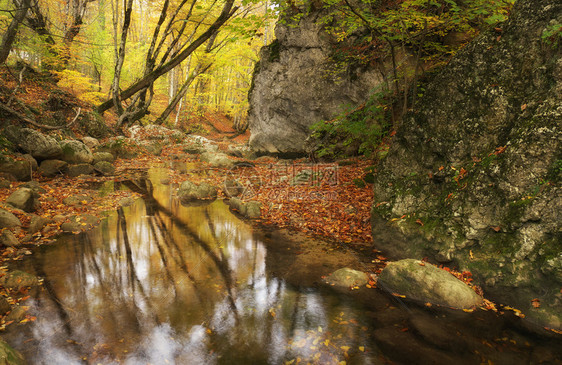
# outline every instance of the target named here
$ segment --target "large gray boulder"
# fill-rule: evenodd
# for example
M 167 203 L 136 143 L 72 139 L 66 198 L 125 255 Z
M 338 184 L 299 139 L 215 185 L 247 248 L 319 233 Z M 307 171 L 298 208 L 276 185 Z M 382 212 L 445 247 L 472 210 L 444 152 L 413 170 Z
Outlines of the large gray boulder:
M 19 219 L 14 215 L 10 212 L 6 210 L 0 208 L 0 229 L 3 228 L 9 228 L 21 226 L 21 223 Z
M 487 297 L 522 310 L 525 315 L 541 325 L 562 329 L 562 186 L 562 105 L 562 47 L 550 43 L 545 35 L 551 25 L 562 23 L 562 2 L 555 0 L 521 0 L 515 4 L 508 22 L 502 25 L 501 38 L 494 29 L 483 33 L 460 52 L 428 86 L 414 113 L 406 117 L 397 130 L 395 138 L 386 158 L 380 163 L 374 184 L 375 200 L 372 214 L 373 240 L 392 259 L 429 257 L 433 261 L 449 262 L 463 270 L 471 271 L 476 282 L 483 287 Z M 540 309 L 531 305 L 534 298 L 540 299 Z
M 328 59 L 333 53 L 336 41 L 328 35 L 319 19 L 327 13 L 314 11 L 299 20 L 297 24 L 290 20 L 278 23 L 275 29 L 276 40 L 270 45 L 261 49 L 259 60 L 254 72 L 252 86 L 249 95 L 250 108 L 248 118 L 251 134 L 250 145 L 255 151 L 265 153 L 300 154 L 306 151 L 305 141 L 310 134 L 309 126 L 319 121 L 330 120 L 343 111 L 344 106 L 361 104 L 367 100 L 370 90 L 382 83 L 382 77 L 376 69 L 350 68 L 341 72 L 334 72 L 336 65 Z
M 94 157 L 89 147 L 86 146 L 83 142 L 76 140 L 65 140 L 60 143 L 62 150 L 63 154 L 61 159 L 66 162 L 73 164 L 82 164 L 84 163 L 88 164 L 93 163 Z
M 26 128 L 22 128 L 15 126 L 9 126 L 4 129 L 4 131 L 6 138 L 20 149 L 31 155 L 36 159 L 41 160 L 57 158 L 62 155 L 62 149 L 55 139 L 32 129 Z
M 435 266 L 418 260 L 410 259 L 406 259 L 395 262 L 390 262 L 383 270 L 378 279 L 379 286 L 385 290 L 402 295 L 404 295 L 408 298 L 424 302 L 456 308 L 472 308 L 482 304 L 482 298 L 478 295 L 466 284 L 458 279 L 450 273 Z

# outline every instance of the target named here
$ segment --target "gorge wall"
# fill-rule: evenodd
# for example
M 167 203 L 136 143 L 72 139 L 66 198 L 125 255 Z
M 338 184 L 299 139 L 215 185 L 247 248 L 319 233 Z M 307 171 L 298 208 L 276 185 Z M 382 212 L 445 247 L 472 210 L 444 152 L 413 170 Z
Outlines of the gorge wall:
M 393 259 L 427 257 L 434 262 L 447 263 L 472 272 L 476 282 L 482 285 L 487 297 L 522 310 L 531 321 L 539 325 L 560 329 L 562 324 L 562 190 L 560 186 L 562 171 L 562 35 L 548 33 L 562 24 L 562 3 L 558 0 L 521 0 L 516 3 L 507 22 L 479 36 L 460 52 L 430 84 L 415 110 L 402 121 L 388 155 L 379 165 L 374 186 L 375 196 L 372 215 L 374 245 L 387 253 Z
M 249 94 L 250 109 L 248 117 L 251 134 L 250 146 L 259 153 L 288 154 L 301 154 L 306 152 L 305 140 L 310 134 L 310 126 L 316 122 L 332 119 L 343 110 L 344 105 L 357 105 L 367 100 L 371 90 L 382 82 L 382 77 L 376 69 L 355 68 L 349 67 L 342 71 L 335 72 L 333 62 L 329 60 L 335 44 L 318 20 L 322 17 L 322 13 L 317 11 L 305 16 L 296 24 L 278 23 L 275 30 L 276 40 L 270 45 L 261 49 L 259 62 L 254 72 L 252 89 Z

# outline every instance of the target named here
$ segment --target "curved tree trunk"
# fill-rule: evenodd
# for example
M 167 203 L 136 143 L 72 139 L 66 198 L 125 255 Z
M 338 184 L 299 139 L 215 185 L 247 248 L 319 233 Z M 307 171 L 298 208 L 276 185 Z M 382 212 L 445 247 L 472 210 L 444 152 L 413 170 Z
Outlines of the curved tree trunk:
M 4 63 L 8 57 L 16 37 L 19 25 L 25 17 L 30 6 L 31 0 L 23 0 L 19 5 L 16 0 L 14 3 L 17 9 L 15 15 L 2 38 L 2 42 L 0 46 L 0 64 Z
M 130 98 L 134 95 L 143 90 L 150 87 L 158 78 L 165 74 L 178 65 L 190 55 L 212 36 L 216 33 L 221 26 L 232 16 L 237 9 L 237 7 L 233 7 L 234 3 L 234 0 L 226 0 L 220 16 L 208 27 L 208 29 L 182 51 L 167 62 L 156 68 L 151 72 L 145 75 L 143 78 L 136 82 L 125 90 L 121 92 L 120 97 L 123 100 Z M 97 107 L 97 112 L 102 113 L 111 108 L 114 104 L 113 99 L 109 99 Z

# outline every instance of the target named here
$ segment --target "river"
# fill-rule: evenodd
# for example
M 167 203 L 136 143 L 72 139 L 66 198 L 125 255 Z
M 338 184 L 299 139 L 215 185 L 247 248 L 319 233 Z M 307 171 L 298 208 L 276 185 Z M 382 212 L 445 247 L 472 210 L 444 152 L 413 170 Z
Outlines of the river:
M 262 229 L 243 220 L 231 212 L 223 201 L 185 206 L 174 199 L 172 188 L 159 182 L 166 176 L 166 169 L 149 169 L 145 180 L 130 182 L 127 186 L 145 191 L 145 198 L 109 214 L 96 229 L 77 235 L 65 235 L 52 244 L 42 246 L 18 267 L 44 278 L 43 287 L 26 303 L 37 320 L 31 324 L 10 326 L 5 338 L 33 364 L 299 364 L 478 363 L 511 364 L 556 361 L 560 358 L 560 338 L 549 334 L 531 332 L 518 317 L 482 311 L 471 313 L 420 306 L 402 301 L 375 289 L 337 290 L 322 283 L 321 275 L 349 262 L 329 244 L 284 232 Z

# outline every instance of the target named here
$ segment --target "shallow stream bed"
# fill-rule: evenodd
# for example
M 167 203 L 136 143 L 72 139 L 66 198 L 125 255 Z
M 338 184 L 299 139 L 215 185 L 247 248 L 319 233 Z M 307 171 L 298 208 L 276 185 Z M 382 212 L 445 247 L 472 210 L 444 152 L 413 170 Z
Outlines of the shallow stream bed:
M 285 231 L 265 230 L 245 222 L 231 212 L 223 201 L 183 207 L 174 197 L 171 186 L 159 184 L 167 175 L 164 169 L 150 169 L 146 180 L 130 182 L 145 193 L 145 198 L 110 214 L 96 229 L 77 235 L 68 235 L 39 249 L 18 267 L 44 278 L 43 286 L 28 302 L 37 320 L 31 324 L 10 326 L 5 338 L 33 364 L 115 363 L 138 364 L 294 364 L 302 363 L 337 364 L 437 363 L 472 364 L 488 363 L 499 364 L 558 363 L 562 356 L 560 336 L 545 332 L 534 332 L 518 317 L 481 311 L 471 313 L 437 308 L 424 308 L 391 296 L 377 289 L 338 290 L 323 284 L 322 276 L 341 267 L 362 265 L 358 258 L 334 249 L 330 244 Z

